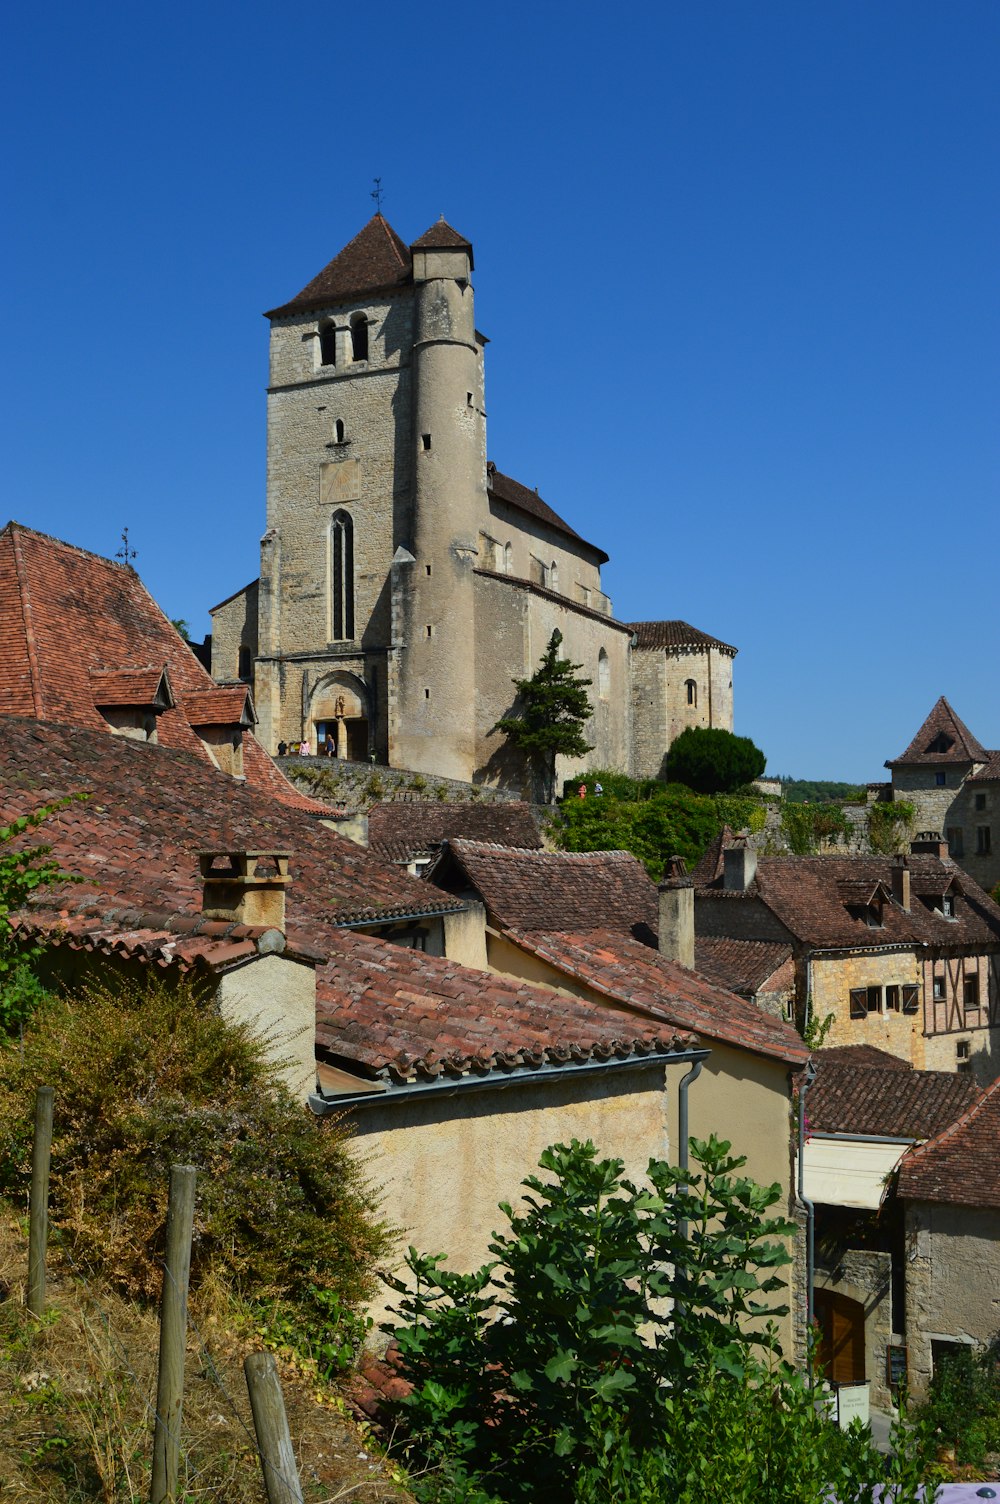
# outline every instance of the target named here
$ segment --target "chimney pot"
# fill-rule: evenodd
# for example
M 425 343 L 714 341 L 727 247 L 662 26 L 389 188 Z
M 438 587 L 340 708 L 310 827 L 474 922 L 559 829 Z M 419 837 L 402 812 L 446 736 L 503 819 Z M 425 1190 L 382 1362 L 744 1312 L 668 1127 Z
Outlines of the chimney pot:
M 909 912 L 911 903 L 910 874 L 907 858 L 902 854 L 895 856 L 892 867 L 892 893 L 894 899 L 904 911 Z
M 679 856 L 672 856 L 666 863 L 663 880 L 658 886 L 658 949 L 664 957 L 690 969 L 695 967 L 694 888 L 684 862 Z
M 748 831 L 741 831 L 724 850 L 723 855 L 724 868 L 723 879 L 723 888 L 728 891 L 746 891 L 755 876 L 757 867 L 757 853 L 751 842 Z
M 289 851 L 263 850 L 208 850 L 198 853 L 203 883 L 203 913 L 206 917 L 285 933 L 285 891 L 289 883 Z

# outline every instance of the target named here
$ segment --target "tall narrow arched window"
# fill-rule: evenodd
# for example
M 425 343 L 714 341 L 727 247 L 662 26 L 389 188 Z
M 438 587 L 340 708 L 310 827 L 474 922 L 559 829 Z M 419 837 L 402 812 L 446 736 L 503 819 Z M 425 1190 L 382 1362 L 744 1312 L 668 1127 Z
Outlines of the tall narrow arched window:
M 367 316 L 362 313 L 354 315 L 351 319 L 350 327 L 352 346 L 352 358 L 354 362 L 367 361 L 369 357 L 369 329 Z
M 686 699 L 689 706 L 697 706 L 697 687 L 696 682 L 692 679 L 685 681 Z
M 332 576 L 332 640 L 351 640 L 354 636 L 354 573 L 353 520 L 347 511 L 339 511 L 334 514 L 331 528 Z
M 557 592 L 559 588 L 558 567 L 557 561 L 553 560 L 549 569 L 547 582 L 550 589 Z
M 320 327 L 319 335 L 320 339 L 320 363 L 324 366 L 332 366 L 336 364 L 336 330 L 333 322 L 328 322 Z
M 509 575 L 513 573 L 512 552 L 512 545 L 508 541 L 504 546 L 504 572 Z
M 346 433 L 344 421 L 339 418 L 334 421 L 333 428 L 333 438 L 335 443 L 340 444 L 344 443 L 346 438 Z
M 610 671 L 607 651 L 602 647 L 599 652 L 598 665 L 598 691 L 599 697 L 603 702 L 609 698 L 610 690 Z

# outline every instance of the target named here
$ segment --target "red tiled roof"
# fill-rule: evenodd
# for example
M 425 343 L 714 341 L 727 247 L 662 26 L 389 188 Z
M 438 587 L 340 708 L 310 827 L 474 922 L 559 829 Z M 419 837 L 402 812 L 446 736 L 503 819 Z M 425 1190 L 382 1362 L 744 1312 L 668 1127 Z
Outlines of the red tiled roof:
M 962 1205 L 980 1209 L 1000 1209 L 1000 1160 L 996 1148 L 1000 1133 L 1000 1085 L 1000 1081 L 993 1083 L 960 1118 L 925 1144 L 908 1152 L 900 1166 L 897 1192 L 906 1199 L 949 1205 Z
M 425 249 L 467 249 L 470 253 L 470 265 L 472 248 L 471 243 L 451 227 L 442 217 L 411 244 L 410 250 Z
M 824 1046 L 821 1051 L 814 1052 L 813 1060 L 864 1067 L 876 1067 L 909 1071 L 913 1069 L 912 1062 L 868 1044 L 844 1046 Z
M 661 1014 L 661 1025 L 649 1017 L 624 1017 L 621 1011 L 583 999 L 566 997 L 540 986 L 466 968 L 455 962 L 340 930 L 330 937 L 329 958 L 318 974 L 317 1048 L 372 1073 L 403 1080 L 528 1067 L 582 1064 L 592 1060 L 642 1058 L 654 1052 L 679 1052 L 698 1046 L 691 1034 Z
M 806 1110 L 812 1132 L 843 1133 L 903 1138 L 927 1139 L 951 1125 L 978 1100 L 979 1091 L 971 1075 L 940 1071 L 900 1070 L 893 1066 L 862 1066 L 826 1058 L 826 1051 L 815 1052 L 813 1058 L 817 1068 L 816 1078 L 808 1093 Z
M 64 726 L 55 736 L 50 726 L 23 718 L 0 718 L 0 824 L 78 790 L 91 796 L 84 802 L 73 802 L 46 821 L 41 834 L 64 869 L 85 877 L 84 884 L 36 891 L 32 908 L 71 918 L 80 914 L 123 929 L 135 926 L 134 913 L 201 914 L 202 892 L 198 852 L 217 845 L 219 850 L 260 850 L 269 845 L 292 852 L 287 914 L 290 943 L 323 952 L 326 937 L 338 923 L 377 922 L 399 915 L 441 913 L 461 905 L 419 880 L 386 865 L 251 780 L 241 784 L 193 754 L 109 735 L 103 731 Z
M 158 667 L 137 668 L 132 670 L 105 670 L 91 669 L 89 675 L 93 703 L 97 708 L 128 707 L 151 707 L 160 703 L 169 708 L 174 704 L 167 669 L 162 665 Z
M 626 623 L 637 637 L 636 647 L 640 650 L 668 650 L 676 648 L 715 648 L 735 657 L 737 649 L 705 633 L 681 620 L 647 621 Z
M 358 234 L 290 301 L 269 311 L 265 316 L 272 319 L 357 299 L 367 294 L 399 287 L 410 282 L 412 277 L 412 260 L 409 249 L 380 213 L 376 213 Z
M 193 916 L 118 912 L 118 925 L 96 916 L 29 912 L 14 919 L 12 927 L 23 937 L 41 942 L 46 947 L 84 950 L 110 956 L 118 956 L 164 967 L 177 966 L 183 973 L 197 969 L 220 970 L 257 954 L 257 941 L 265 932 L 264 928 L 197 919 Z
M 640 941 L 609 930 L 595 930 L 589 933 L 548 933 L 505 927 L 505 932 L 518 946 L 535 954 L 569 976 L 601 992 L 623 1007 L 667 1021 L 676 1028 L 691 1030 L 708 1041 L 713 1039 L 781 1060 L 794 1067 L 805 1065 L 810 1053 L 792 1026 L 670 960 Z
M 532 490 L 499 471 L 493 462 L 487 462 L 487 482 L 488 492 L 497 499 L 530 516 L 581 545 L 602 564 L 608 562 L 609 556 L 602 550 L 585 540 Z
M 695 935 L 695 969 L 717 985 L 743 996 L 752 996 L 762 989 L 766 983 L 792 955 L 792 947 L 786 943 L 719 937 Z
M 885 767 L 929 764 L 933 765 L 987 761 L 988 754 L 952 709 L 946 698 L 942 696 L 937 701 L 918 732 L 904 752 L 896 758 L 886 762 Z
M 175 704 L 156 717 L 159 746 L 192 753 L 210 767 L 215 765 L 184 712 L 184 701 L 219 688 L 145 589 L 135 570 L 11 522 L 0 533 L 0 714 L 29 716 L 58 727 L 75 726 L 111 733 L 94 700 L 93 676 L 97 675 L 106 694 L 104 676 L 116 673 L 116 692 L 135 693 L 136 677 L 167 670 Z M 329 814 L 329 807 L 297 792 L 250 734 L 243 734 L 244 772 L 247 780 L 283 803 L 319 814 Z
M 507 848 L 493 843 L 458 839 L 449 841 L 428 876 L 430 881 L 456 893 L 473 888 L 484 902 L 492 922 L 503 928 L 526 930 L 569 930 L 614 929 L 630 935 L 638 926 L 652 937 L 658 926 L 658 893 L 641 863 L 628 851 L 572 853 Z
M 698 886 L 697 905 L 713 904 L 713 928 L 717 928 L 726 903 L 738 903 L 749 897 L 760 899 L 799 942 L 829 948 L 878 948 L 895 945 L 928 944 L 950 946 L 1000 943 L 1000 908 L 972 879 L 948 858 L 912 854 L 908 859 L 911 883 L 911 904 L 908 912 L 888 898 L 882 906 L 882 927 L 872 928 L 849 912 L 848 903 L 860 905 L 879 885 L 891 893 L 893 859 L 863 856 L 760 857 L 755 876 L 745 894 L 711 886 Z M 954 895 L 955 918 L 950 920 L 932 908 L 949 887 Z
M 376 805 L 368 811 L 369 850 L 385 861 L 408 862 L 418 855 L 427 854 L 446 840 L 469 838 L 524 849 L 541 848 L 541 841 L 530 806 L 522 801 L 463 804 L 401 801 Z
M 1000 780 L 1000 751 L 992 750 L 986 752 L 986 763 L 979 771 L 971 775 L 967 781 L 972 782 L 990 782 Z
M 182 708 L 190 724 L 194 727 L 212 725 L 253 725 L 256 719 L 249 689 L 245 684 L 214 687 L 188 694 L 184 697 Z

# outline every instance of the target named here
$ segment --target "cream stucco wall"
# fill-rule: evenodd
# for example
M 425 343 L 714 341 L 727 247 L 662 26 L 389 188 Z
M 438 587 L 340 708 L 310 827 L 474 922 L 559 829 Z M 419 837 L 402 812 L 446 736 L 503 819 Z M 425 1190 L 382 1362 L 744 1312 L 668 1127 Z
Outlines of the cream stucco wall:
M 215 996 L 223 1018 L 249 1026 L 256 1035 L 265 1041 L 267 1058 L 280 1066 L 280 1074 L 291 1092 L 304 1101 L 316 1086 L 315 1049 L 316 1007 L 315 971 L 313 967 L 276 955 L 265 955 L 220 977 Z
M 1000 1265 L 996 1256 L 1000 1237 L 1000 1210 L 911 1203 L 906 1208 L 906 1316 L 910 1390 L 917 1399 L 925 1393 L 932 1375 L 932 1340 L 970 1343 L 979 1346 L 992 1340 L 1000 1330 Z
M 346 1112 L 355 1132 L 354 1151 L 363 1156 L 371 1181 L 382 1189 L 384 1215 L 401 1229 L 396 1267 L 409 1243 L 423 1252 L 448 1252 L 450 1268 L 467 1272 L 487 1261 L 490 1236 L 506 1222 L 497 1205 L 505 1200 L 518 1204 L 522 1179 L 537 1171 L 539 1154 L 552 1143 L 592 1139 L 602 1156 L 623 1158 L 629 1178 L 642 1179 L 649 1159 L 672 1154 L 666 1103 L 674 1094 L 683 1069 L 674 1066 L 665 1073 L 663 1065 L 639 1065 L 598 1072 L 570 1071 L 564 1078 L 512 1081 L 502 1089 L 441 1091 L 411 1102 L 387 1100 Z M 378 1322 L 393 1299 L 388 1292 L 371 1310 Z

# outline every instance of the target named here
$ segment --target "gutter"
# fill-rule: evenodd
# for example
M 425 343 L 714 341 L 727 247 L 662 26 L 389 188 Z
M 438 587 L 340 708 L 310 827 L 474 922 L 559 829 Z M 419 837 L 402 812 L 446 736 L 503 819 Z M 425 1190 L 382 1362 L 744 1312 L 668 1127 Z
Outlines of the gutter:
M 805 1068 L 804 1076 L 799 1095 L 798 1112 L 798 1199 L 805 1208 L 807 1217 L 806 1301 L 807 1311 L 807 1343 L 811 1338 L 814 1319 L 815 1224 L 815 1208 L 813 1202 L 804 1194 L 805 1101 L 807 1092 L 816 1077 L 816 1067 L 811 1058 Z M 813 1373 L 810 1364 L 808 1383 L 813 1384 Z
M 540 1079 L 547 1081 L 570 1079 L 579 1080 L 581 1076 L 606 1074 L 612 1071 L 650 1066 L 693 1063 L 694 1067 L 681 1081 L 683 1112 L 687 1111 L 686 1085 L 700 1072 L 702 1063 L 709 1055 L 709 1050 L 691 1050 L 671 1053 L 659 1052 L 608 1061 L 593 1061 L 571 1065 L 519 1067 L 503 1074 L 495 1073 L 429 1082 L 381 1085 L 368 1093 L 326 1097 L 314 1092 L 308 1097 L 308 1106 L 318 1117 L 371 1105 L 403 1100 L 412 1101 L 438 1097 L 450 1098 L 460 1094 L 504 1089 Z

